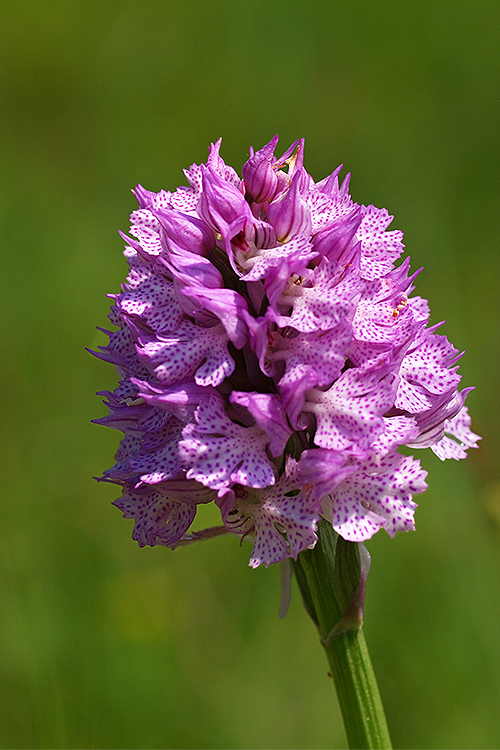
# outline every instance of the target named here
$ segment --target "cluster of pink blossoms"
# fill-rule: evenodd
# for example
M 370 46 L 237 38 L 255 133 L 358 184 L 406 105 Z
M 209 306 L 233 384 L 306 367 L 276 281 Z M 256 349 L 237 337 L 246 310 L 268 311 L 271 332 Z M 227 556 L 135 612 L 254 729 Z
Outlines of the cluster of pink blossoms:
M 207 163 L 185 171 L 190 186 L 153 194 L 139 186 L 135 191 L 140 208 L 131 214 L 132 224 L 125 253 L 130 269 L 123 291 L 115 296 L 109 320 L 118 328 L 96 355 L 116 366 L 121 380 L 114 393 L 103 392 L 110 414 L 97 421 L 125 433 L 113 466 L 102 477 L 123 487 L 123 495 L 114 503 L 135 522 L 133 537 L 141 546 L 161 544 L 170 547 L 227 531 L 253 539 L 250 566 L 275 563 L 314 545 L 319 516 L 330 519 L 335 530 L 348 541 L 364 541 L 382 527 L 391 535 L 414 528 L 414 495 L 427 488 L 419 461 L 398 452 L 398 447 L 430 448 L 441 458 L 463 458 L 476 441 L 464 401 L 469 389 L 458 392 L 457 350 L 430 326 L 427 301 L 411 294 L 416 274 L 409 275 L 409 258 L 395 266 L 403 250 L 401 231 L 386 231 L 393 218 L 385 209 L 355 204 L 348 193 L 349 175 L 339 187 L 338 170 L 317 184 L 303 168 L 303 141 L 294 143 L 279 159 L 274 156 L 278 136 L 244 163 L 241 178 L 219 155 L 220 142 L 211 146 Z M 188 533 L 199 503 L 216 502 L 224 525 L 201 532 Z

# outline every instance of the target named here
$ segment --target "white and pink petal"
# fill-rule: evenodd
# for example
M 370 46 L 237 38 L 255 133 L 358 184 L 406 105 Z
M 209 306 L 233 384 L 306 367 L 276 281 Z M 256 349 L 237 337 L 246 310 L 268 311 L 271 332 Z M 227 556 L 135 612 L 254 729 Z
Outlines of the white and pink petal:
M 421 469 L 419 461 L 397 453 L 384 457 L 374 456 L 360 465 L 357 471 L 343 481 L 332 494 L 328 505 L 330 509 L 333 528 L 346 540 L 359 542 L 371 538 L 380 528 L 384 528 L 392 538 L 397 531 L 406 531 L 414 529 L 414 522 L 413 518 L 416 505 L 412 499 L 413 495 L 423 492 L 426 488 L 425 478 L 427 473 Z

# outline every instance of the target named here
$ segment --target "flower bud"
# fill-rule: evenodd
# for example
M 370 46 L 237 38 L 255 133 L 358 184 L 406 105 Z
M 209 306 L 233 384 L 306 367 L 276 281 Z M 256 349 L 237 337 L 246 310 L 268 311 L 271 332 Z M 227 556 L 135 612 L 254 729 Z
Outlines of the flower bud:
M 253 219 L 250 209 L 242 193 L 234 186 L 221 178 L 209 168 L 204 168 L 202 174 L 202 182 L 203 190 L 199 205 L 199 212 L 210 227 L 224 236 L 229 226 L 236 220 L 240 218 L 246 218 Z
M 330 260 L 334 260 L 339 261 L 348 249 L 352 249 L 357 231 L 362 220 L 362 213 L 358 207 L 355 210 L 332 225 L 316 234 L 312 241 L 313 246 L 321 255 L 326 257 Z
M 152 198 L 156 194 L 151 191 L 149 191 L 144 188 L 139 184 L 132 191 L 138 202 L 140 210 L 141 209 L 150 207 Z
M 199 255 L 205 255 L 215 246 L 215 238 L 209 226 L 202 220 L 173 209 L 164 208 L 153 211 L 155 216 L 161 224 L 163 231 L 163 238 L 169 251 L 173 252 L 186 250 Z
M 252 153 L 250 158 L 243 167 L 242 172 L 246 190 L 253 200 L 259 203 L 272 200 L 276 193 L 278 186 L 278 176 L 272 166 L 274 159 L 274 150 L 278 141 L 277 134 L 268 144 L 254 154 Z
M 311 231 L 311 212 L 306 202 L 299 193 L 300 183 L 302 178 L 301 171 L 297 171 L 294 176 L 289 190 L 281 197 L 277 200 L 269 205 L 267 213 L 267 219 L 273 225 L 278 240 L 284 242 L 299 234 L 306 234 Z

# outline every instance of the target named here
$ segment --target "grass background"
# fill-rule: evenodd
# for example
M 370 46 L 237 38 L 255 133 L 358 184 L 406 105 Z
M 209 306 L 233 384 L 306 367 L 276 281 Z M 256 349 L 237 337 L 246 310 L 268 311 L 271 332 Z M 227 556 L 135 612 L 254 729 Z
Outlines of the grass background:
M 414 269 L 424 265 L 417 292 L 430 299 L 434 322 L 446 319 L 445 333 L 466 355 L 461 366 L 464 385 L 477 385 L 468 402 L 483 443 L 467 462 L 442 464 L 428 451 L 420 456 L 429 472 L 430 488 L 419 500 L 417 532 L 390 539 L 382 532 L 368 544 L 374 562 L 368 581 L 365 627 L 396 748 L 494 748 L 500 746 L 500 555 L 499 412 L 500 6 L 497 0 L 329 1 L 171 0 L 3 0 L 0 12 L 0 204 L 2 267 L 2 475 L 0 557 L 0 744 L 12 748 L 345 748 L 345 740 L 327 664 L 295 589 L 290 615 L 279 621 L 279 569 L 249 570 L 248 549 L 225 537 L 181 550 L 140 549 L 130 540 L 131 526 L 111 504 L 116 490 L 91 480 L 111 464 L 119 435 L 89 423 L 105 412 L 93 392 L 115 387 L 114 371 L 84 352 L 103 341 L 94 326 L 107 324 L 107 292 L 117 291 L 126 273 L 117 229 L 127 230 L 129 213 L 136 206 L 129 189 L 139 182 L 152 191 L 183 184 L 182 168 L 206 159 L 208 143 L 223 135 L 223 158 L 240 170 L 251 145 L 258 148 L 279 131 L 283 150 L 297 137 L 306 136 L 306 166 L 317 181 L 343 162 L 352 173 L 353 199 L 388 208 L 404 233 Z

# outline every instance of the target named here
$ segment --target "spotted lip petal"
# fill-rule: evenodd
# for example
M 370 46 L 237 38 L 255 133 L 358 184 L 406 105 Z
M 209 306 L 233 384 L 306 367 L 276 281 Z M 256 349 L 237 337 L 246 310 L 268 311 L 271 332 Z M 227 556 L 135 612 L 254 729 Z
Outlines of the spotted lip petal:
M 331 516 L 334 529 L 347 540 L 358 542 L 371 538 L 382 526 L 392 538 L 397 531 L 414 530 L 413 516 L 416 505 L 411 499 L 413 495 L 424 491 L 427 486 L 424 480 L 427 473 L 420 468 L 420 462 L 399 454 L 394 454 L 383 457 L 373 457 L 361 463 L 358 468 L 339 485 L 325 503 Z
M 194 377 L 195 382 L 200 385 L 219 385 L 234 369 L 234 361 L 227 349 L 228 337 L 221 325 L 205 328 L 193 324 L 185 319 L 174 334 L 155 337 L 148 334 L 139 334 L 137 349 L 138 360 L 142 362 L 151 370 L 161 383 L 168 385 L 174 385 Z
M 441 440 L 430 446 L 434 453 L 442 460 L 449 458 L 459 460 L 467 457 L 467 448 L 478 448 L 477 441 L 482 438 L 471 431 L 470 427 L 471 423 L 471 419 L 467 407 L 464 406 L 455 417 L 446 420 L 443 427 L 444 435 Z
M 279 301 L 280 308 L 285 310 L 291 307 L 291 312 L 287 315 L 272 314 L 275 321 L 280 327 L 289 326 L 303 333 L 308 333 L 319 330 L 328 331 L 351 317 L 350 313 L 355 307 L 356 301 L 365 287 L 365 283 L 355 274 L 346 272 L 345 268 L 336 263 L 330 262 L 327 258 L 323 258 L 320 264 L 315 268 L 313 272 L 291 284 L 284 291 Z
M 173 546 L 182 538 L 189 528 L 196 514 L 196 504 L 175 499 L 165 493 L 165 486 L 161 489 L 145 487 L 141 490 L 132 490 L 125 487 L 122 497 L 112 503 L 123 512 L 125 518 L 131 518 L 135 520 L 133 538 L 141 547 L 158 545 Z M 203 501 L 198 497 L 199 502 Z
M 255 538 L 250 559 L 250 566 L 255 568 L 262 564 L 268 565 L 282 560 L 289 556 L 295 559 L 303 549 L 314 546 L 317 540 L 316 534 L 319 508 L 309 486 L 305 487 L 298 463 L 290 457 L 286 464 L 284 473 L 274 487 L 248 492 L 240 492 L 230 497 L 230 502 L 221 504 L 222 516 L 227 529 L 240 535 L 250 534 Z
M 189 185 L 170 191 L 150 192 L 138 184 L 134 192 L 140 206 L 131 215 L 130 237 L 123 235 L 129 272 L 121 291 L 109 296 L 114 302 L 109 318 L 116 331 L 106 331 L 109 343 L 92 353 L 116 367 L 120 381 L 113 393 L 102 391 L 109 414 L 95 422 L 124 432 L 113 466 L 100 479 L 120 485 L 124 493 L 114 504 L 135 521 L 133 536 L 140 546 L 157 544 L 173 547 L 226 532 L 253 538 L 250 566 L 278 562 L 316 544 L 317 522 L 322 514 L 344 538 L 362 542 L 383 527 L 390 535 L 414 528 L 414 495 L 425 490 L 425 474 L 417 460 L 397 452 L 400 447 L 429 448 L 441 459 L 462 459 L 477 442 L 464 401 L 471 388 L 459 391 L 458 350 L 431 325 L 427 301 L 413 295 L 417 273 L 411 273 L 408 258 L 396 266 L 403 251 L 402 231 L 387 231 L 393 219 L 386 210 L 354 203 L 349 193 L 350 174 L 339 183 L 340 168 L 316 184 L 304 168 L 304 140 L 296 141 L 276 159 L 277 135 L 245 162 L 241 178 L 220 156 L 221 140 L 210 145 L 207 163 L 184 170 Z M 199 503 L 216 502 L 224 525 L 198 532 L 189 530 Z
M 328 391 L 313 390 L 308 393 L 305 409 L 314 413 L 317 421 L 314 443 L 319 447 L 334 450 L 353 449 L 356 445 L 361 452 L 370 447 L 384 429 L 383 415 L 392 407 L 394 396 L 394 376 L 377 370 L 363 371 L 353 368 L 344 372 Z
M 202 484 L 217 490 L 237 484 L 259 488 L 267 487 L 275 483 L 275 471 L 266 454 L 266 446 L 271 438 L 257 425 L 250 427 L 244 427 L 230 420 L 225 412 L 223 399 L 219 395 L 214 393 L 198 407 L 195 413 L 195 422 L 184 427 L 182 439 L 179 443 L 179 454 L 188 479 L 194 479 Z
M 301 414 L 304 410 L 307 391 L 318 387 L 323 388 L 331 385 L 339 377 L 345 361 L 345 351 L 352 337 L 352 329 L 348 322 L 344 320 L 334 328 L 326 331 L 318 330 L 313 333 L 300 333 L 291 339 L 286 339 L 275 334 L 276 347 L 273 356 L 274 361 L 284 360 L 285 372 L 278 383 L 279 392 L 293 428 L 298 429 Z

